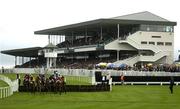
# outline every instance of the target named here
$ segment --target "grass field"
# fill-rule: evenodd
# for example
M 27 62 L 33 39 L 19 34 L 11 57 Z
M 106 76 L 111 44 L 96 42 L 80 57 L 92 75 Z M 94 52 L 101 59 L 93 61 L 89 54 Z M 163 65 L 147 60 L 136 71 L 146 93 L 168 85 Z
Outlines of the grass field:
M 0 87 L 4 87 L 9 85 L 5 82 L 1 80 L 0 81 Z
M 50 93 L 46 94 L 46 93 L 42 94 L 36 93 L 37 94 L 25 93 L 16 93 L 13 95 L 9 97 L 4 99 L 0 99 L 0 109 L 180 109 L 180 86 L 175 86 L 174 89 L 174 94 L 170 94 L 169 91 L 168 86 L 129 86 L 123 85 L 125 86 L 113 86 L 113 91 L 111 92 L 70 92 L 66 94 L 59 95 L 59 94 Z

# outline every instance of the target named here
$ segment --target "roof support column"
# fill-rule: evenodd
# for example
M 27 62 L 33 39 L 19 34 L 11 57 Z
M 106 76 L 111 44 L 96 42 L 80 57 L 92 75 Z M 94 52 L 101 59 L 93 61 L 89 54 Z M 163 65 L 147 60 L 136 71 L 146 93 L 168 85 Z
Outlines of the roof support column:
M 49 68 L 49 58 L 47 56 L 46 61 L 46 67 Z
M 119 38 L 119 24 L 117 24 L 117 38 Z
M 18 65 L 21 65 L 21 57 L 19 57 L 19 60 Z
M 24 57 L 22 57 L 22 64 L 24 64 Z
M 117 61 L 119 61 L 119 50 L 117 50 Z
M 87 41 L 87 27 L 85 30 L 85 44 Z
M 73 46 L 73 41 L 74 37 L 73 39 L 74 34 L 72 30 L 72 36 L 71 41 L 72 39 L 72 44 Z
M 50 42 L 50 35 L 48 35 L 48 45 Z
M 100 36 L 102 41 L 103 37 L 102 34 L 103 30 L 102 32 L 102 27 L 101 25 Z
M 17 64 L 17 56 L 15 56 L 15 67 Z
M 56 34 L 55 36 L 55 44 L 53 45 L 57 45 L 58 41 L 57 43 L 58 38 Z
M 29 57 L 29 67 L 31 67 L 31 57 Z
M 61 34 L 59 37 L 59 43 L 61 43 Z

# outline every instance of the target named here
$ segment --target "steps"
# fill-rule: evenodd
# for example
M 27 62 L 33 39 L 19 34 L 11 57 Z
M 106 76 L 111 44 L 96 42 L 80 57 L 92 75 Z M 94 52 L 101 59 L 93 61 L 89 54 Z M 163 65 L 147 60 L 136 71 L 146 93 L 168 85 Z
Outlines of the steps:
M 154 52 L 154 53 L 158 53 L 160 50 L 156 47 L 153 45 L 145 45 L 139 44 L 130 37 L 132 37 L 136 36 L 140 33 L 139 32 L 135 32 L 135 33 L 130 35 L 124 40 L 119 40 L 119 43 L 123 44 L 124 43 L 128 44 L 139 50 L 150 50 Z
M 161 51 L 157 53 L 154 54 L 156 55 L 150 56 L 146 56 L 138 55 L 122 60 L 120 60 L 113 63 L 115 64 L 126 64 L 130 66 L 133 66 L 135 63 L 140 62 L 154 62 L 164 57 L 170 55 L 168 54 L 170 53 Z

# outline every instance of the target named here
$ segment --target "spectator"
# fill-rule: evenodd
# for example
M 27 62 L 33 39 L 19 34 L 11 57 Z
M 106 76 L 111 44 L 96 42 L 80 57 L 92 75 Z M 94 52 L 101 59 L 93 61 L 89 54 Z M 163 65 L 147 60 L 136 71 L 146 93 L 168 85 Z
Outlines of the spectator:
M 172 75 L 170 78 L 170 84 L 169 88 L 171 92 L 172 95 L 173 93 L 173 91 L 174 79 Z
M 110 73 L 109 72 L 106 76 L 107 82 L 107 86 L 109 83 L 110 78 L 111 79 Z
M 4 71 L 4 67 L 2 65 L 2 73 L 6 72 Z
M 124 77 L 123 72 L 120 77 L 121 83 L 122 86 L 124 83 Z
M 18 79 L 18 83 L 20 87 L 21 82 L 20 75 L 18 73 L 16 76 L 16 79 Z

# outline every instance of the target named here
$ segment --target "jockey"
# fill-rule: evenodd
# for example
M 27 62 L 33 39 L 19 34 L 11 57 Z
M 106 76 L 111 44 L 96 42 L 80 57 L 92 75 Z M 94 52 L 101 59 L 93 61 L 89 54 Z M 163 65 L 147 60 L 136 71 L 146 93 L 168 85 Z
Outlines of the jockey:
M 56 82 L 61 82 L 61 77 L 57 77 L 56 80 Z
M 35 80 L 35 77 L 34 79 L 33 75 L 30 75 L 30 77 L 29 81 L 32 85 Z
M 24 81 L 29 81 L 29 75 L 27 73 L 24 77 Z
M 66 83 L 66 80 L 64 76 L 61 76 L 61 79 L 63 83 Z

